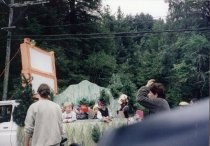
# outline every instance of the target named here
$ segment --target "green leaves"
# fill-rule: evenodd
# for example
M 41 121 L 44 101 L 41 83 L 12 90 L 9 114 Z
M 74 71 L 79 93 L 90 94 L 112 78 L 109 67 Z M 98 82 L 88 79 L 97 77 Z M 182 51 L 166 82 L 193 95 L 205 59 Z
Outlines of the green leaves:
M 84 67 L 86 71 L 86 74 L 90 75 L 90 81 L 98 84 L 103 86 L 107 86 L 109 82 L 109 80 L 116 67 L 116 62 L 114 57 L 110 55 L 109 55 L 102 51 L 102 52 L 95 53 L 91 54 L 85 62 Z
M 27 111 L 29 107 L 33 102 L 32 96 L 33 96 L 32 90 L 32 86 L 29 80 L 27 80 L 24 78 L 23 78 L 25 82 L 24 81 L 25 85 L 24 88 L 21 84 L 16 90 L 16 91 L 13 96 L 14 96 L 14 99 L 20 104 L 16 107 L 15 108 L 13 114 L 13 119 L 16 124 L 22 127 L 24 126 L 25 116 L 26 118 Z
M 92 135 L 92 140 L 96 143 L 98 143 L 99 139 L 100 141 L 101 134 L 102 134 L 98 125 L 95 125 L 92 130 L 91 137 Z

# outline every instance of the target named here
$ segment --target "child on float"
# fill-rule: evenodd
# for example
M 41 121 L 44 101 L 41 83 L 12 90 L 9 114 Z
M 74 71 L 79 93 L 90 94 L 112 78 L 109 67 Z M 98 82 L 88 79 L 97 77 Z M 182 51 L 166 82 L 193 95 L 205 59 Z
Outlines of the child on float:
M 126 94 L 121 94 L 118 100 L 119 106 L 117 112 L 118 117 L 123 117 L 128 118 L 129 116 L 129 109 L 128 102 L 128 98 Z
M 99 99 L 98 106 L 97 119 L 101 120 L 99 121 L 107 122 L 108 123 L 112 121 L 112 116 L 110 111 L 109 113 L 109 110 L 106 105 L 106 101 L 103 99 Z
M 64 103 L 64 113 L 62 115 L 63 121 L 64 123 L 68 123 L 73 122 L 77 120 L 76 118 L 76 114 L 73 110 L 73 104 L 69 102 L 65 102 L 67 103 Z

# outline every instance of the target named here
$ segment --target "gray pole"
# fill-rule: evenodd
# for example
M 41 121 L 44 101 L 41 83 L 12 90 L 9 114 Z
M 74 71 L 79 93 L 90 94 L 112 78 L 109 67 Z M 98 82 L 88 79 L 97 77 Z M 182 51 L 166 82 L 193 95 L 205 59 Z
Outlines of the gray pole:
M 3 95 L 2 99 L 5 100 L 7 99 L 8 85 L 9 75 L 9 71 L 10 65 L 9 65 L 11 50 L 11 38 L 12 32 L 11 34 L 11 29 L 6 30 L 8 31 L 7 36 L 7 44 L 6 51 L 5 66 L 4 82 L 3 85 Z M 10 7 L 9 14 L 9 18 L 8 27 L 11 27 L 13 19 L 13 9 L 14 8 Z M 14 0 L 11 0 L 11 4 L 14 4 Z

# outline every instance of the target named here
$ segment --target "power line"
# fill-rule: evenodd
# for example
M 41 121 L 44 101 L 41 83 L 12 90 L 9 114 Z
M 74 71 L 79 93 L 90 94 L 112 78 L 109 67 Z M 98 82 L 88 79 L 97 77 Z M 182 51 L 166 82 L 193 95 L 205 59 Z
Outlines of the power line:
M 209 31 L 210 29 L 210 28 L 206 27 L 205 28 L 189 29 L 180 29 L 168 30 L 152 31 L 147 31 L 131 32 L 118 32 L 102 33 L 97 33 L 81 34 L 61 34 L 45 35 L 13 35 L 13 37 L 26 37 L 24 36 L 33 37 L 66 37 L 71 36 L 76 37 L 93 36 L 102 36 L 119 35 L 135 35 L 148 33 L 151 34 L 165 33 L 169 33 L 178 32 L 176 33 L 185 32 L 202 31 Z
M 58 38 L 38 38 L 34 40 L 50 40 L 48 41 L 52 40 L 50 41 L 61 40 L 76 40 L 81 39 L 85 40 L 98 39 L 102 39 L 117 38 L 121 38 L 122 37 L 127 38 L 131 38 L 140 37 L 140 35 L 132 35 L 128 36 L 124 36 L 120 35 L 122 36 L 102 36 L 88 37 L 72 37 Z M 14 40 L 22 40 L 22 38 L 18 39 L 11 39 Z M 141 36 L 145 36 L 143 35 L 141 35 Z
M 61 27 L 76 26 L 90 25 L 97 24 L 95 25 L 100 25 L 101 23 L 96 22 L 92 22 L 90 23 L 83 23 L 71 24 L 73 23 L 68 24 L 54 25 L 49 26 L 41 25 L 39 26 L 42 28 L 48 28 Z M 155 19 L 151 20 L 143 20 L 146 22 L 150 22 L 157 21 L 157 19 L 155 18 L 159 18 L 161 17 L 152 17 Z M 22 30 L 32 29 L 29 27 L 17 27 L 17 29 Z M 163 16 L 166 17 L 168 16 Z
M 40 25 L 41 28 L 48 28 L 61 27 L 74 26 L 88 25 L 97 24 L 101 24 L 96 22 L 94 23 L 82 23 L 74 24 L 70 24 L 56 25 L 47 26 L 43 25 Z M 17 27 L 17 29 L 21 30 L 32 29 L 29 27 L 24 27 L 26 28 L 22 27 Z
M 4 74 L 6 68 L 17 55 L 19 53 L 20 49 L 18 49 L 14 55 L 5 66 L 4 70 L 1 72 L 0 77 Z

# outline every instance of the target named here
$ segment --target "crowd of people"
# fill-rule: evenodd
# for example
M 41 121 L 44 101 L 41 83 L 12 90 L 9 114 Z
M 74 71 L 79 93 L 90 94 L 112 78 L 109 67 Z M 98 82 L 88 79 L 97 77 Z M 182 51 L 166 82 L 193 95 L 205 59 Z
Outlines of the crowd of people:
M 64 135 L 62 127 L 63 123 L 69 123 L 73 122 L 77 120 L 81 120 L 90 118 L 90 114 L 92 119 L 99 119 L 99 120 L 107 123 L 111 122 L 113 117 L 110 109 L 108 109 L 106 101 L 103 99 L 99 99 L 93 107 L 92 109 L 84 105 L 75 106 L 70 102 L 65 102 L 61 110 L 59 105 L 49 100 L 50 90 L 49 86 L 46 84 L 41 84 L 37 91 L 36 97 L 38 101 L 34 103 L 29 107 L 25 121 L 25 146 L 29 146 L 30 140 L 32 146 L 49 146 L 47 145 L 55 146 L 59 146 L 61 140 Z M 169 111 L 170 109 L 169 105 L 166 99 L 164 86 L 160 83 L 156 83 L 154 79 L 152 79 L 147 82 L 147 84 L 139 89 L 137 93 L 136 101 L 149 110 L 150 115 L 165 111 Z M 122 117 L 129 118 L 129 100 L 127 94 L 121 94 L 118 100 L 119 107 L 116 112 L 118 117 Z M 138 109 L 135 115 L 137 121 L 142 120 L 144 113 Z
M 106 101 L 103 99 L 99 99 L 92 108 L 86 106 L 88 105 L 82 105 L 74 106 L 73 103 L 69 102 L 64 103 L 63 108 L 62 106 L 63 111 L 62 118 L 64 123 L 68 123 L 73 122 L 77 120 L 90 119 L 99 119 L 100 121 L 107 122 L 107 123 L 111 122 L 113 117 L 112 114 L 112 110 L 108 109 Z M 150 79 L 145 86 L 143 86 L 138 90 L 137 97 L 137 102 L 138 102 L 143 106 L 149 110 L 149 114 L 152 114 L 157 113 L 163 111 L 169 111 L 170 109 L 169 105 L 165 98 L 165 89 L 162 83 L 156 83 L 154 79 Z M 118 107 L 117 111 L 113 111 L 117 113 L 117 117 L 121 117 L 128 118 L 129 116 L 129 100 L 127 95 L 125 94 L 121 94 L 118 99 Z M 144 113 L 139 109 L 137 109 L 135 116 L 134 114 L 134 119 L 138 121 L 138 120 L 142 121 Z

